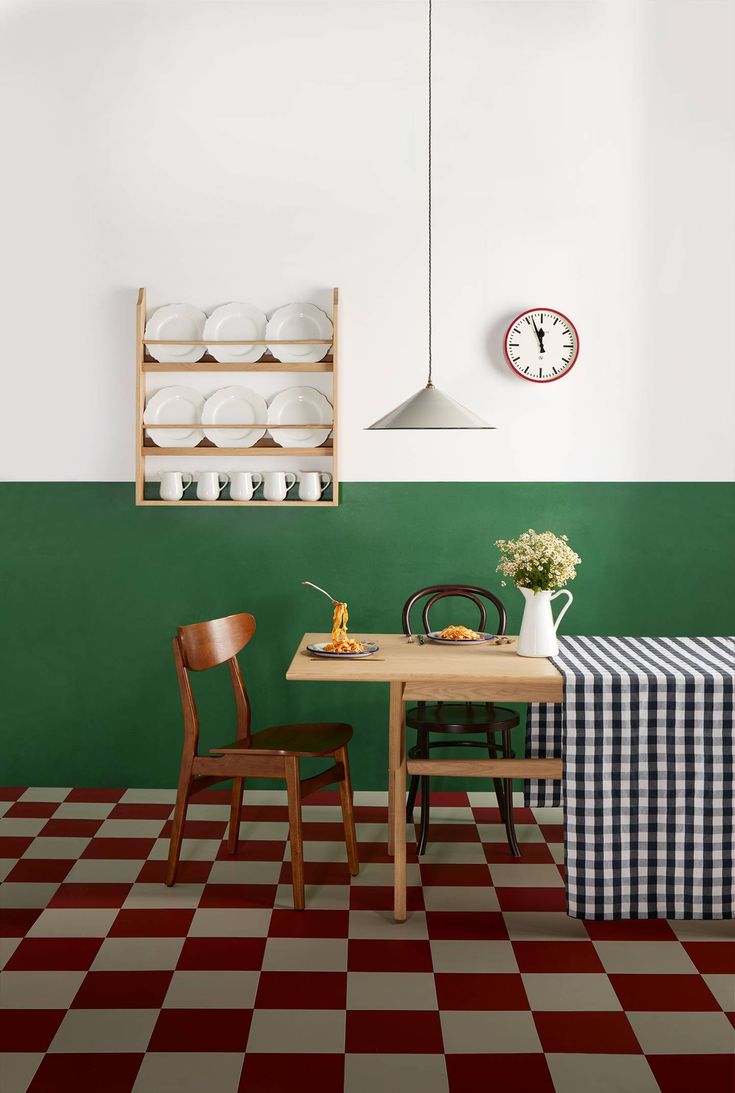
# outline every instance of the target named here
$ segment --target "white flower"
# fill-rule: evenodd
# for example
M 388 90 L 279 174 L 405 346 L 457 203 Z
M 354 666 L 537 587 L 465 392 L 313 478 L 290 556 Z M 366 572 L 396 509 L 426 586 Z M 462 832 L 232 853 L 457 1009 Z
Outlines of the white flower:
M 534 591 L 559 589 L 576 576 L 576 566 L 582 560 L 569 545 L 567 535 L 557 536 L 551 532 L 536 533 L 532 528 L 515 540 L 496 540 L 501 556 L 497 571 L 510 578 L 517 586 L 530 588 Z

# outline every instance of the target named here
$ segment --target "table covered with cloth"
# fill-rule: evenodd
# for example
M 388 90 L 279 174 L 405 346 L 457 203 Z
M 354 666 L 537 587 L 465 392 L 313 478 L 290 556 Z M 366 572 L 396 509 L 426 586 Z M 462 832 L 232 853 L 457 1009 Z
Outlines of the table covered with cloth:
M 735 642 L 731 637 L 696 638 L 563 637 L 554 664 L 564 677 L 564 703 L 529 705 L 526 735 L 526 757 L 562 757 L 564 765 L 563 781 L 528 781 L 524 792 L 527 806 L 563 806 L 568 915 L 588 919 L 645 918 L 720 919 L 733 917 L 733 686 L 735 678 Z

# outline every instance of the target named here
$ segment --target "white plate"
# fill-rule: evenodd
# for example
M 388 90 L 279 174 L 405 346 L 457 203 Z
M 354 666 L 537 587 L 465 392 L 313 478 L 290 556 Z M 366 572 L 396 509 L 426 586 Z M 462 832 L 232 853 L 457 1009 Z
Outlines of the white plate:
M 246 448 L 255 444 L 266 432 L 264 425 L 267 419 L 268 408 L 264 399 L 254 391 L 242 386 L 229 386 L 216 392 L 205 401 L 200 421 L 204 425 L 225 424 L 229 422 L 237 424 L 261 423 L 262 427 L 248 430 L 204 428 L 204 435 L 217 446 Z
M 204 312 L 190 304 L 181 303 L 166 305 L 156 310 L 151 316 L 146 325 L 144 338 L 159 340 L 183 340 L 187 339 L 202 340 L 206 319 Z M 151 356 L 159 362 L 190 363 L 200 360 L 205 352 L 205 346 L 189 346 L 185 345 L 171 346 L 154 345 L 147 347 Z
M 330 434 L 333 415 L 332 405 L 321 392 L 309 387 L 293 387 L 280 392 L 269 404 L 267 420 L 270 434 L 278 445 L 285 447 L 319 447 Z M 278 429 L 278 424 L 290 424 L 297 425 L 302 423 L 311 425 L 323 423 L 329 427 L 323 429 Z
M 457 646 L 462 646 L 485 643 L 491 641 L 495 641 L 496 635 L 492 634 L 478 632 L 480 637 L 472 639 L 447 639 L 440 636 L 441 632 L 429 632 L 425 635 L 431 642 L 448 645 Z
M 364 642 L 364 651 L 360 652 L 342 653 L 326 650 L 324 645 L 332 643 L 318 643 L 307 645 L 307 650 L 313 654 L 319 656 L 336 659 L 353 659 L 367 657 L 379 651 L 379 645 L 368 642 Z
M 203 335 L 205 340 L 249 340 L 264 339 L 267 322 L 265 314 L 252 304 L 233 302 L 218 307 L 207 318 Z M 248 363 L 257 361 L 265 354 L 266 344 L 251 346 L 226 346 L 208 345 L 207 350 L 219 362 Z
M 309 303 L 294 303 L 282 307 L 276 310 L 267 324 L 266 337 L 270 340 L 329 339 L 330 343 L 333 335 L 332 322 L 326 314 L 314 305 Z M 324 359 L 332 345 L 269 345 L 268 347 L 276 359 L 283 362 L 306 363 L 314 363 Z
M 159 390 L 148 402 L 145 408 L 143 421 L 146 425 L 165 424 L 200 424 L 204 402 L 203 396 L 194 389 L 183 386 L 171 386 Z M 176 430 L 172 429 L 158 430 L 154 428 L 145 431 L 158 447 L 195 447 L 203 438 L 203 433 L 199 428 Z

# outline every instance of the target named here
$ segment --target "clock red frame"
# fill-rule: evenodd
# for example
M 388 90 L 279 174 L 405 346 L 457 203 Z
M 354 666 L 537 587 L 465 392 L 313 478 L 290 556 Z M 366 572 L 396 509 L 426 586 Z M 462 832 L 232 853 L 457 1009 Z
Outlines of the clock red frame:
M 573 322 L 566 315 L 554 307 L 538 307 L 530 308 L 518 315 L 510 322 L 505 334 L 503 344 L 504 353 L 507 363 L 514 373 L 524 380 L 534 383 L 543 384 L 556 381 L 566 377 L 574 367 L 579 357 L 580 343 L 578 332 Z M 576 353 L 568 368 L 558 375 L 544 379 L 540 379 L 526 375 L 515 366 L 509 356 L 507 346 L 509 336 L 513 327 L 526 316 L 540 311 L 557 315 L 567 323 L 573 332 L 576 340 Z

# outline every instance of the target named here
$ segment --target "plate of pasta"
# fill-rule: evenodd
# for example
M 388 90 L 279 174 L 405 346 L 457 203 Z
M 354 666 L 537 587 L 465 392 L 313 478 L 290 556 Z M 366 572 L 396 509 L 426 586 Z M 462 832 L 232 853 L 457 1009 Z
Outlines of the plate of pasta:
M 456 645 L 479 644 L 496 640 L 496 635 L 482 632 L 478 632 L 463 626 L 450 625 L 439 631 L 428 632 L 426 636 L 432 642 L 443 644 Z
M 373 643 L 349 641 L 348 645 L 360 648 L 333 649 L 333 643 L 317 643 L 308 645 L 307 650 L 314 655 L 336 659 L 355 659 L 370 656 L 379 651 L 379 646 Z
M 376 643 L 355 640 L 348 637 L 347 628 L 349 617 L 347 603 L 334 600 L 333 605 L 333 618 L 330 642 L 309 644 L 306 649 L 314 655 L 335 658 L 360 658 L 372 655 L 380 649 Z

